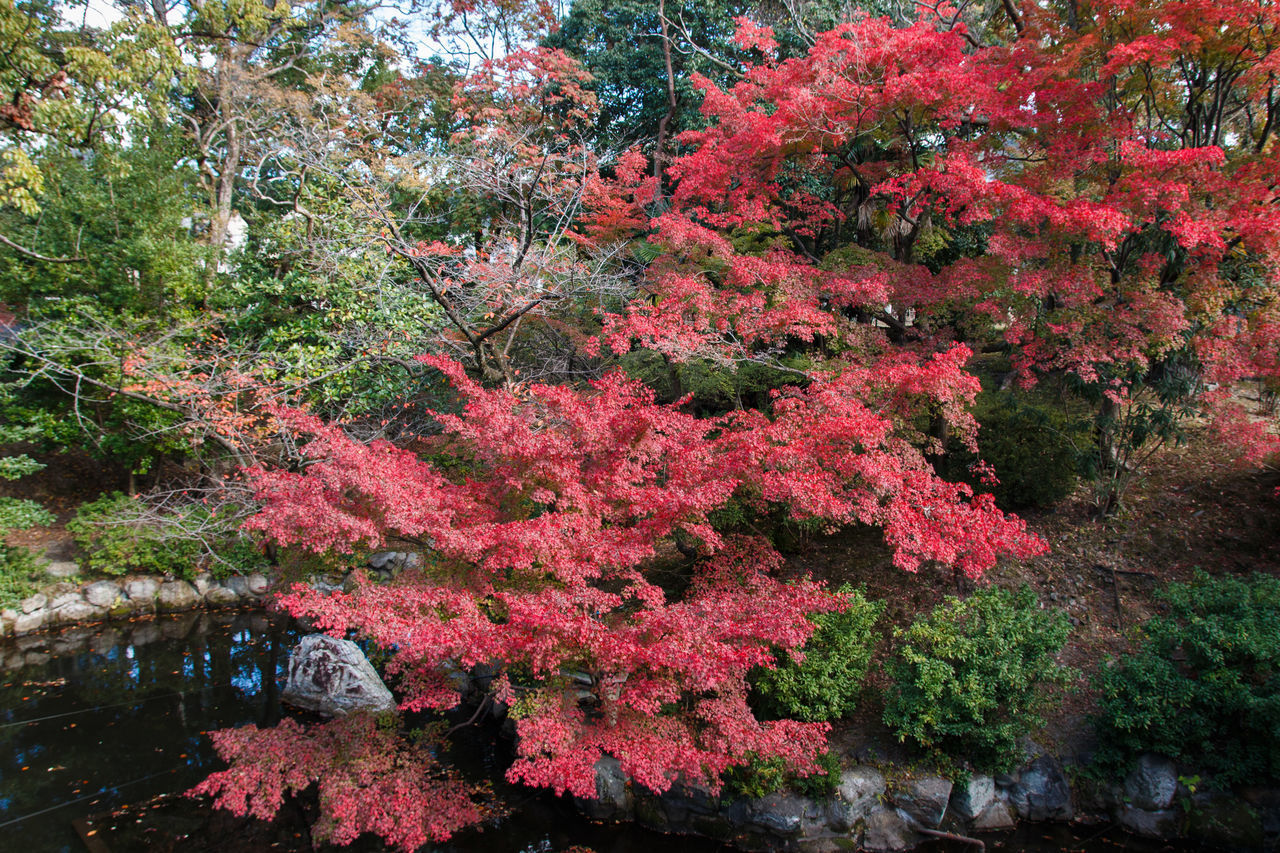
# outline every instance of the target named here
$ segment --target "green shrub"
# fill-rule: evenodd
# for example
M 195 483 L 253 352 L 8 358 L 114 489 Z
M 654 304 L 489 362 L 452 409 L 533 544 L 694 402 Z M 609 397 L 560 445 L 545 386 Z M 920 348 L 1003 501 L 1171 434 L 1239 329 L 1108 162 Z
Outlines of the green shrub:
M 884 608 L 883 603 L 868 601 L 861 590 L 839 590 L 849 606 L 845 611 L 819 614 L 811 617 L 817 628 L 803 648 L 804 659 L 801 664 L 788 657 L 779 661 L 776 669 L 761 669 L 753 673 L 752 685 L 763 711 L 776 717 L 812 721 L 834 720 L 849 715 L 854 711 L 878 637 L 873 629 Z
M 0 497 L 0 607 L 9 607 L 37 591 L 38 582 L 42 579 L 39 560 L 26 548 L 9 544 L 5 541 L 10 531 L 52 524 L 56 517 L 36 501 L 9 497 Z M 16 480 L 41 470 L 46 466 L 24 454 L 0 457 L 0 479 Z M 29 428 L 0 425 L 0 442 L 7 443 L 28 438 Z M 0 389 L 0 400 L 4 393 Z
M 841 767 L 837 755 L 827 750 L 818 757 L 819 771 L 808 776 L 800 776 L 787 770 L 782 758 L 761 759 L 753 754 L 748 763 L 731 768 L 723 773 L 724 795 L 758 799 L 785 788 L 817 800 L 830 799 L 839 785 Z
M 83 563 L 87 571 L 111 575 L 120 575 L 131 572 L 174 575 L 189 578 L 205 567 L 216 576 L 253 571 L 265 565 L 265 560 L 252 544 L 238 536 L 233 525 L 224 522 L 203 506 L 193 505 L 167 515 L 147 512 L 139 500 L 120 493 L 113 493 L 81 506 L 67 526 L 84 554 Z M 192 535 L 191 530 L 200 530 L 202 535 Z
M 1101 693 L 1097 722 L 1100 738 L 1099 763 L 1117 770 L 1142 751 L 1158 752 L 1214 774 L 1216 784 L 1227 785 L 1245 781 L 1280 780 L 1280 580 L 1258 574 L 1247 580 L 1198 574 L 1191 583 L 1170 585 L 1159 595 L 1169 609 L 1143 625 L 1141 644 L 1134 654 L 1124 656 L 1099 672 L 1097 682 Z
M 979 424 L 978 443 L 980 457 L 993 468 L 999 481 L 998 485 L 989 488 L 968 471 L 977 457 L 957 445 L 953 447 L 942 467 L 944 476 L 968 482 L 979 490 L 990 490 L 1000 507 L 1007 510 L 1052 506 L 1072 493 L 1078 481 L 1082 456 L 1091 452 L 1092 440 L 1088 429 L 1074 422 L 1058 407 L 1025 395 L 1002 392 L 984 392 L 978 396 L 973 413 Z
M 1066 682 L 1074 673 L 1055 661 L 1068 636 L 1069 624 L 1064 612 L 1040 610 L 1034 592 L 1024 585 L 1016 594 L 990 586 L 964 600 L 950 598 L 926 617 L 918 620 L 905 631 L 896 630 L 901 645 L 888 668 L 893 682 L 883 719 L 900 739 L 986 770 L 1006 770 L 1021 758 L 1017 740 L 1043 724 L 1040 714 L 1051 702 L 1047 687 Z
M 21 547 L 0 543 L 0 607 L 13 607 L 23 599 L 38 591 L 38 582 L 43 578 L 39 562 L 29 549 Z

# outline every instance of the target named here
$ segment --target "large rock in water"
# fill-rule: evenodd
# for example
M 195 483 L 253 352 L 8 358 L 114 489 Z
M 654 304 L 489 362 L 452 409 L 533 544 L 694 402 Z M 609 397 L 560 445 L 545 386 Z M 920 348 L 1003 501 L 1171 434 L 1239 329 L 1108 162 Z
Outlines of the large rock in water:
M 283 701 L 329 716 L 344 716 L 356 711 L 384 712 L 396 709 L 395 700 L 361 650 L 351 641 L 338 639 L 322 634 L 313 634 L 303 638 L 290 655 L 287 680 L 282 696 Z
M 1169 809 L 1177 792 L 1178 780 L 1175 763 L 1169 758 L 1150 753 L 1142 755 L 1125 780 L 1125 794 L 1132 806 L 1141 810 L 1154 811 Z
M 1006 787 L 1007 800 L 1021 818 L 1036 822 L 1056 820 L 1070 821 L 1074 815 L 1070 786 L 1059 762 L 1049 754 L 1042 754 L 1025 767 L 1014 777 L 1005 777 L 1013 783 Z

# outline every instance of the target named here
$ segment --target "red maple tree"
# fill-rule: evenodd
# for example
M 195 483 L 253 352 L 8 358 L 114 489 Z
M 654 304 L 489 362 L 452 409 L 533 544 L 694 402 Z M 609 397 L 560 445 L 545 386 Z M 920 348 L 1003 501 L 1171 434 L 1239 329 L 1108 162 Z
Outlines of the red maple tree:
M 327 554 L 416 540 L 428 555 L 422 570 L 332 595 L 299 588 L 281 598 L 284 608 L 339 636 L 353 630 L 387 650 L 404 710 L 447 709 L 460 701 L 449 674 L 481 663 L 498 669 L 491 696 L 510 705 L 520 740 L 510 779 L 580 796 L 594 796 L 596 761 L 610 754 L 635 781 L 657 792 L 681 781 L 717 789 L 721 772 L 754 756 L 782 758 L 799 773 L 814 772 L 825 725 L 756 719 L 747 701 L 746 672 L 802 645 L 813 629 L 807 615 L 840 607 L 840 599 L 808 580 L 781 580 L 781 559 L 765 540 L 718 531 L 712 516 L 733 502 L 823 523 L 881 526 L 901 569 L 947 565 L 976 578 L 1003 556 L 1030 557 L 1045 546 L 985 496 L 937 477 L 927 459 L 947 434 L 973 444 L 972 401 L 979 388 L 950 318 L 987 318 L 1028 380 L 1056 370 L 1100 389 L 1104 408 L 1131 405 L 1151 368 L 1188 353 L 1204 376 L 1220 383 L 1277 367 L 1275 116 L 1276 11 L 1266 4 L 1163 1 L 1098 3 L 1085 24 L 1031 3 L 1014 10 L 1015 35 L 1005 44 L 981 45 L 954 15 L 902 29 L 868 18 L 820 35 L 806 56 L 753 66 L 730 92 L 701 80 L 708 127 L 681 137 L 689 153 L 671 165 L 671 206 L 650 219 L 655 187 L 637 153 L 626 154 L 611 175 L 575 179 L 573 242 L 584 253 L 622 240 L 657 251 L 623 308 L 606 312 L 585 350 L 600 357 L 648 350 L 674 366 L 696 362 L 724 371 L 763 364 L 788 375 L 759 406 L 698 415 L 617 371 L 587 385 L 523 383 L 509 362 L 489 371 L 478 343 L 472 372 L 447 357 L 423 356 L 458 392 L 462 413 L 437 415 L 443 431 L 426 456 L 383 442 L 366 444 L 304 412 L 277 410 L 281 422 L 306 439 L 302 471 L 253 470 L 263 509 L 251 526 L 278 543 Z M 381 775 L 345 776 L 340 839 L 361 827 L 407 846 L 444 835 L 468 813 L 456 800 L 441 819 L 410 809 L 399 824 L 357 803 L 387 796 Z M 271 766 L 241 758 L 203 787 L 236 811 L 268 812 L 279 798 L 250 796 L 253 786 L 298 787 L 321 774 L 308 762 Z M 545 79 L 563 77 L 570 123 L 591 106 L 577 87 L 585 79 L 564 55 L 523 53 Z M 222 738 L 228 757 L 244 756 L 248 741 L 326 748 L 292 730 Z M 512 156 L 551 165 L 547 150 L 581 153 L 558 135 L 521 137 Z M 695 558 L 683 583 L 665 585 L 651 570 L 677 544 Z M 465 288 L 465 264 L 444 244 L 430 250 L 431 273 Z M 515 73 L 474 83 L 496 104 L 495 85 L 530 83 Z M 939 249 L 961 232 L 981 235 L 980 250 Z M 769 33 L 753 25 L 743 43 L 769 46 Z M 542 298 L 526 277 L 520 305 Z M 801 351 L 804 368 L 783 359 Z

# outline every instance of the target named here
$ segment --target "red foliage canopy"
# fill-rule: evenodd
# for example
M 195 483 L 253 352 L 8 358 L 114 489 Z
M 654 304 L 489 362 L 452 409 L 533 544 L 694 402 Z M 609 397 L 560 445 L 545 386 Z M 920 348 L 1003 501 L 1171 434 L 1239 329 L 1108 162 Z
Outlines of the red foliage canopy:
M 378 547 L 393 537 L 423 542 L 429 565 L 386 585 L 363 582 L 354 592 L 328 595 L 297 589 L 282 604 L 337 635 L 354 630 L 390 650 L 404 709 L 447 708 L 459 702 L 446 674 L 481 663 L 499 667 L 494 697 L 511 705 L 520 741 L 510 778 L 586 797 L 595 794 L 594 763 L 611 754 L 635 780 L 659 792 L 680 779 L 717 788 L 721 771 L 756 754 L 811 772 L 825 739 L 823 725 L 756 719 L 746 701 L 746 672 L 802 645 L 813 628 L 806 615 L 838 607 L 840 600 L 809 581 L 781 581 L 779 558 L 765 542 L 719 535 L 711 516 L 732 502 L 783 509 L 794 518 L 881 526 L 901 568 L 948 564 L 975 578 L 1002 556 L 1027 557 L 1045 546 L 983 496 L 937 478 L 923 454 L 937 448 L 919 424 L 932 418 L 971 441 L 975 427 L 967 412 L 979 385 L 963 368 L 971 353 L 929 316 L 947 310 L 987 317 L 1001 329 L 1023 371 L 1066 370 L 1124 400 L 1130 378 L 1176 350 L 1193 352 L 1217 381 L 1276 367 L 1277 151 L 1271 142 L 1277 13 L 1265 3 L 1094 3 L 1094 23 L 1077 27 L 1033 3 L 1023 8 L 1019 37 L 1006 46 L 976 47 L 963 29 L 862 20 L 821 35 L 806 56 L 747 69 L 745 79 L 727 93 L 702 79 L 709 127 L 682 137 L 691 152 L 672 165 L 673 206 L 649 223 L 644 210 L 654 188 L 636 154 L 624 156 L 613 179 L 590 178 L 574 240 L 584 253 L 606 241 L 641 236 L 660 250 L 631 302 L 604 318 L 593 352 L 653 350 L 672 363 L 700 360 L 730 369 L 805 343 L 812 365 L 759 409 L 698 418 L 618 372 L 583 387 L 525 384 L 484 387 L 448 358 L 423 357 L 457 389 L 463 412 L 438 416 L 445 433 L 427 458 L 383 442 L 366 445 L 300 411 L 277 412 L 307 442 L 304 470 L 252 472 L 265 508 L 251 525 L 273 540 L 319 553 Z M 295 769 L 240 762 L 206 786 L 243 811 L 246 786 Z M 700 553 L 685 589 L 664 583 L 650 570 L 676 540 Z M 944 255 L 924 244 L 937 229 L 981 228 L 986 251 Z M 560 54 L 541 57 L 539 74 L 564 74 L 574 95 L 582 78 Z M 408 845 L 412 837 L 369 817 L 361 825 Z M 382 796 L 368 781 L 349 786 L 352 798 Z M 742 38 L 768 47 L 771 34 L 752 25 Z

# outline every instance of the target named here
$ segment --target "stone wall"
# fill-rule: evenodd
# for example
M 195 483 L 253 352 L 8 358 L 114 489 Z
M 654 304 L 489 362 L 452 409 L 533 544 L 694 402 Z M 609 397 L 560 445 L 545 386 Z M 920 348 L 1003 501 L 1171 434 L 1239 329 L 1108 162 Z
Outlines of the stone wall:
M 72 575 L 23 600 L 18 607 L 0 611 L 0 637 L 27 635 L 38 631 L 76 624 L 91 623 L 155 613 L 171 613 L 196 609 L 259 605 L 271 585 L 266 575 L 233 576 L 219 582 L 207 574 L 199 574 L 191 581 L 140 575 L 81 583 L 74 582 Z
M 941 835 L 968 837 L 1013 828 L 1018 821 L 1113 821 L 1131 832 L 1152 838 L 1193 840 L 1214 848 L 1230 850 L 1271 850 L 1280 838 L 1280 791 L 1259 789 L 1228 792 L 1190 791 L 1178 777 L 1171 761 L 1146 755 L 1120 785 L 1099 785 L 1081 781 L 1074 787 L 1058 758 L 1034 747 L 1023 766 L 1011 774 L 971 776 L 960 785 L 936 775 L 911 775 L 898 768 L 857 765 L 843 771 L 835 795 L 825 802 L 782 791 L 760 799 L 717 797 L 700 790 L 677 786 L 658 796 L 628 781 L 615 758 L 604 758 L 597 765 L 597 798 L 578 803 L 587 815 L 597 820 L 634 821 L 661 832 L 703 835 L 748 850 L 797 850 L 818 853 L 846 850 L 903 851 Z

